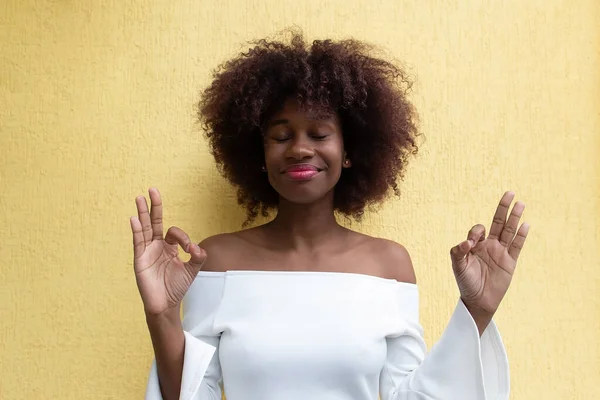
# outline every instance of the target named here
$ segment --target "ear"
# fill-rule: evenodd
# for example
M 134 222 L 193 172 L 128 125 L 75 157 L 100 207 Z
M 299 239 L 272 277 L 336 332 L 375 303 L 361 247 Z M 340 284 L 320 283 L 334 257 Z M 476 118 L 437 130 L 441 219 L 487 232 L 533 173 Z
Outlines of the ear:
M 352 165 L 352 163 L 348 157 L 346 152 L 344 152 L 344 160 L 342 164 L 342 167 L 345 168 L 350 168 Z

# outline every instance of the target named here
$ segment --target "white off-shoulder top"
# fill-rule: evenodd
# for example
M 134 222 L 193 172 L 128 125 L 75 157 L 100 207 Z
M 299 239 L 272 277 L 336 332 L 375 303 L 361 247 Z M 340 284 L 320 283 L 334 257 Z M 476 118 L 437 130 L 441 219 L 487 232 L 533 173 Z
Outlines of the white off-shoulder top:
M 185 334 L 185 350 L 180 400 L 220 400 L 223 388 L 228 400 L 378 400 L 506 400 L 509 393 L 509 374 L 506 353 L 497 328 L 492 321 L 480 338 L 475 322 L 460 300 L 442 337 L 428 353 L 419 321 L 419 297 L 417 285 L 360 274 L 328 272 L 250 271 L 229 271 L 225 272 L 200 272 L 185 297 L 183 308 L 183 327 Z M 146 400 L 162 400 L 155 362 L 153 362 L 146 393 Z

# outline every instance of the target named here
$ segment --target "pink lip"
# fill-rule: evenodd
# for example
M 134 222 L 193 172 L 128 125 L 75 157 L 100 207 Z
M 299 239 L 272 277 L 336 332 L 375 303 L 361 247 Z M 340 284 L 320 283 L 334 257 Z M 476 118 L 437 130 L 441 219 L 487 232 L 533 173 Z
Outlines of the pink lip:
M 320 172 L 318 168 L 312 165 L 308 164 L 296 164 L 298 165 L 293 165 L 285 169 L 284 173 L 292 180 L 297 181 L 303 181 L 308 180 L 312 178 Z

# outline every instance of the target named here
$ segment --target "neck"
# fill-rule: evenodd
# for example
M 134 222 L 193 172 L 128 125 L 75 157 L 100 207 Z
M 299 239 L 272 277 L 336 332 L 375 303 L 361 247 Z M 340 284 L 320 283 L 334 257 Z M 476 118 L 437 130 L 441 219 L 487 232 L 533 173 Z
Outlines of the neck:
M 337 222 L 334 214 L 333 205 L 333 199 L 326 198 L 321 201 L 310 204 L 298 204 L 292 203 L 284 199 L 280 200 L 276 217 L 268 224 L 269 228 L 278 242 L 283 246 L 297 250 L 313 250 L 318 247 L 322 246 L 333 238 L 335 234 L 338 234 L 344 230 Z

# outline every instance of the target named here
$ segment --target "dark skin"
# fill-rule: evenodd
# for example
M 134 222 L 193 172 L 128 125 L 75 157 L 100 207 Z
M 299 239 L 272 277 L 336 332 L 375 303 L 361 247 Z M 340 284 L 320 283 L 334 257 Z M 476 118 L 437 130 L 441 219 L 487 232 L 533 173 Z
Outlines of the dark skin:
M 411 283 L 417 283 L 409 254 L 402 245 L 388 240 L 367 236 L 343 227 L 335 220 L 333 205 L 333 190 L 343 169 L 353 167 L 344 150 L 343 133 L 337 116 L 317 117 L 298 108 L 295 102 L 287 101 L 282 109 L 268 119 L 264 133 L 265 169 L 270 183 L 281 196 L 277 214 L 271 222 L 254 228 L 207 238 L 198 245 L 193 244 L 187 234 L 179 228 L 171 227 L 163 237 L 162 202 L 157 189 L 150 189 L 149 194 L 152 203 L 150 211 L 143 195 L 137 198 L 138 217 L 132 217 L 131 221 L 134 243 L 134 268 L 154 349 L 163 399 L 179 399 L 185 342 L 179 314 L 180 303 L 199 270 L 210 271 L 244 270 L 337 272 L 362 274 Z M 518 225 L 525 206 L 519 201 L 509 210 L 515 194 L 507 191 L 498 205 L 488 236 L 483 225 L 475 225 L 468 233 L 466 239 L 451 249 L 451 262 L 462 298 L 481 335 L 490 322 L 508 288 L 529 229 L 529 224 Z M 294 179 L 287 169 L 299 165 L 312 168 L 314 173 L 308 180 Z M 190 260 L 184 263 L 178 256 L 178 245 L 190 255 Z
M 254 228 L 233 233 L 215 236 L 202 242 L 201 246 L 211 255 L 203 266 L 205 271 L 223 271 L 230 269 L 347 272 L 365 274 L 415 283 L 414 271 L 408 254 L 402 246 L 394 242 L 361 234 L 343 227 L 336 221 L 333 211 L 333 190 L 344 168 L 351 168 L 351 161 L 346 157 L 341 126 L 336 114 L 326 119 L 311 116 L 300 109 L 294 101 L 288 101 L 282 109 L 271 117 L 264 132 L 264 144 L 266 173 L 271 184 L 281 196 L 277 215 L 271 222 Z M 290 179 L 283 171 L 296 164 L 309 164 L 319 169 L 317 175 L 308 181 L 297 182 Z M 236 248 L 235 252 L 220 251 L 227 248 Z

